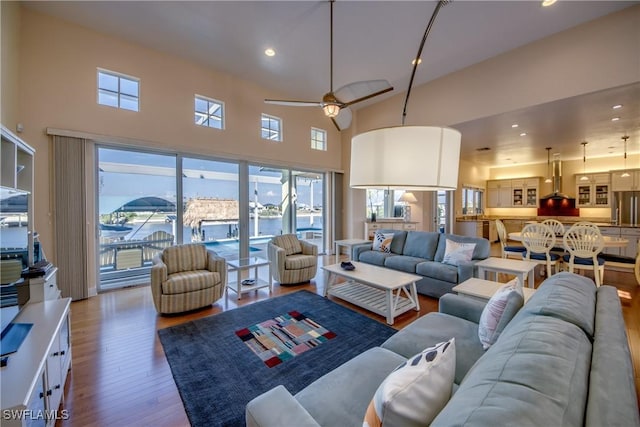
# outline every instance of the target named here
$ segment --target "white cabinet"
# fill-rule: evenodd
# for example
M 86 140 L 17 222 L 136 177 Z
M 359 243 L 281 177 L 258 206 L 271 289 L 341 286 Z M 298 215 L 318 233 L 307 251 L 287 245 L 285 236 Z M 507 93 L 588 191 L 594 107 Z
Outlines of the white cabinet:
M 38 302 L 60 298 L 61 293 L 57 285 L 57 267 L 51 267 L 44 276 L 35 278 L 29 278 L 30 294 L 30 302 Z
M 34 324 L 17 352 L 10 355 L 7 366 L 0 370 L 2 421 L 2 427 L 21 426 L 54 426 L 57 418 L 68 418 L 69 414 L 61 405 L 67 374 L 71 365 L 71 346 L 69 317 L 71 298 L 65 298 L 35 303 L 29 303 L 17 317 L 16 322 Z M 22 417 L 12 415 L 23 414 Z
M 383 221 L 377 222 L 365 222 L 364 227 L 364 233 L 365 239 L 373 240 L 374 235 L 377 230 L 386 229 L 400 230 L 409 231 L 413 231 L 418 230 L 418 223 L 416 222 Z
M 523 178 L 504 180 L 491 180 L 487 181 L 487 207 L 492 208 L 505 207 L 509 208 L 514 207 L 537 207 L 538 205 L 540 178 L 536 177 Z
M 512 194 L 512 207 L 538 207 L 538 194 L 540 179 L 538 178 L 524 178 L 522 179 L 517 179 L 511 180 Z
M 638 241 L 640 238 L 640 228 L 635 228 L 621 227 L 621 237 L 629 240 L 629 244 L 624 248 L 622 250 L 620 254 L 624 256 L 635 257 L 638 251 Z
M 576 175 L 576 190 L 577 198 L 576 207 L 601 207 L 605 208 L 610 206 L 610 182 L 611 178 L 609 173 L 601 173 L 599 174 L 580 174 Z
M 508 207 L 512 207 L 512 193 L 511 180 L 492 180 L 487 182 L 487 208 Z
M 611 172 L 611 183 L 612 191 L 636 191 L 640 190 L 640 170 L 628 170 L 629 176 L 625 177 L 622 177 L 622 171 L 615 171 Z

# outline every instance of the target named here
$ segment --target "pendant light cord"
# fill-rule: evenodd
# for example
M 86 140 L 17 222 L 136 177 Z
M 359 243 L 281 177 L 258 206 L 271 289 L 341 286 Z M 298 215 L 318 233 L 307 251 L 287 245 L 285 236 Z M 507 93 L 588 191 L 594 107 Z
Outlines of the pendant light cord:
M 419 61 L 427 38 L 429 34 L 439 10 L 451 0 L 440 0 L 436 6 L 428 24 L 426 28 L 416 56 L 414 59 L 414 63 L 405 99 L 404 104 L 402 115 L 402 125 L 404 125 L 406 117 L 408 101 L 410 96 L 414 79 Z

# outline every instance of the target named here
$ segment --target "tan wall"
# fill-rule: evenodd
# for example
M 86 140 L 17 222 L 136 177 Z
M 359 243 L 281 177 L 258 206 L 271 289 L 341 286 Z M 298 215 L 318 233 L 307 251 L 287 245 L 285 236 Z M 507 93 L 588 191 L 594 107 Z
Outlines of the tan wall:
M 264 104 L 263 98 L 279 96 L 251 83 L 168 55 L 111 37 L 23 8 L 21 12 L 20 53 L 20 100 L 18 120 L 26 126 L 22 138 L 36 149 L 36 167 L 35 190 L 37 201 L 35 225 L 49 254 L 53 252 L 50 192 L 49 139 L 45 134 L 46 127 L 103 135 L 105 141 L 125 139 L 140 145 L 175 151 L 254 161 L 277 165 L 288 165 L 322 171 L 342 169 L 340 134 L 319 109 L 278 107 Z M 140 112 L 132 112 L 98 105 L 96 83 L 98 67 L 140 78 Z M 226 129 L 222 131 L 193 125 L 194 93 L 225 101 L 226 113 Z M 283 143 L 266 142 L 260 138 L 260 113 L 272 114 L 283 119 Z M 328 150 L 323 152 L 310 149 L 310 130 L 311 126 L 328 130 Z
M 413 89 L 407 115 L 406 125 L 431 125 L 452 126 L 456 124 L 569 97 L 636 82 L 640 65 L 638 50 L 637 26 L 640 21 L 640 6 L 636 6 L 551 36 L 469 67 Z M 395 96 L 358 111 L 353 132 L 357 134 L 375 128 L 400 125 L 401 113 L 405 95 L 403 91 Z M 494 172 L 482 167 L 471 168 L 461 161 L 459 184 L 482 181 L 505 172 Z M 364 203 L 359 203 L 355 197 L 350 221 L 357 222 L 364 216 Z M 538 166 L 531 176 L 544 176 L 545 164 Z M 455 212 L 461 212 L 460 201 L 456 194 Z M 569 163 L 565 175 L 573 174 Z M 518 166 L 518 177 L 523 175 L 522 167 Z M 354 194 L 359 189 L 344 192 Z
M 1 26 L 0 31 L 1 44 L 0 75 L 1 86 L 0 87 L 1 99 L 0 112 L 0 120 L 7 128 L 15 132 L 17 121 L 19 105 L 18 89 L 19 81 L 19 66 L 20 16 L 21 10 L 18 2 L 8 2 L 4 1 L 0 3 Z

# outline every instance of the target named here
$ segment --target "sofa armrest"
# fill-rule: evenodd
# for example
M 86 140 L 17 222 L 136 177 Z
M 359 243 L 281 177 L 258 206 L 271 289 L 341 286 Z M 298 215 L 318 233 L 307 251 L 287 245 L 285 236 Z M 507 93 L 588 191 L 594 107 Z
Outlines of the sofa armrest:
M 458 284 L 463 282 L 473 277 L 474 277 L 474 273 L 476 269 L 476 265 L 477 261 L 473 260 L 466 262 L 460 262 L 458 265 Z
M 310 255 L 317 256 L 318 254 L 318 247 L 315 245 L 305 241 L 301 240 L 300 239 L 300 243 L 302 247 L 302 253 L 305 255 Z
M 309 427 L 319 427 L 319 425 L 311 416 L 288 391 L 284 386 L 280 385 L 258 396 L 249 402 L 246 407 L 246 427 L 265 427 L 272 426 L 277 427 L 286 426 Z
M 369 250 L 372 250 L 372 243 L 364 243 L 362 244 L 354 245 L 352 248 L 351 259 L 357 261 L 359 260 L 359 257 L 361 253 Z
M 227 264 L 225 259 L 219 256 L 213 251 L 207 251 L 207 269 L 212 272 L 219 272 L 221 281 L 223 287 L 226 287 L 227 281 Z
M 151 280 L 151 288 L 153 300 L 155 305 L 158 310 L 160 309 L 160 297 L 162 293 L 162 283 L 168 280 L 168 270 L 166 265 L 161 258 L 161 254 L 157 254 L 152 260 L 153 264 L 151 268 L 150 276 Z
M 439 312 L 447 314 L 467 320 L 475 323 L 479 323 L 482 312 L 487 302 L 485 302 L 453 294 L 444 294 L 439 300 Z

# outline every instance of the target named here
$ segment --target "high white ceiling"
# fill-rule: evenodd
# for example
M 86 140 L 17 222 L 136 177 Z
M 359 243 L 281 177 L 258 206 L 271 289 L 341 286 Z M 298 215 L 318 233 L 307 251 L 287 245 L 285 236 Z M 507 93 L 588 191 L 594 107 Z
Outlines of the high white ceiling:
M 27 1 L 24 6 L 118 37 L 236 75 L 273 91 L 273 97 L 317 101 L 329 90 L 329 4 L 325 1 L 54 1 L 35 2 Z M 552 146 L 567 158 L 581 157 L 580 141 L 610 141 L 613 135 L 619 151 L 622 133 L 630 134 L 629 151 L 640 152 L 640 84 L 629 88 L 611 90 L 499 116 L 456 125 L 463 133 L 463 158 L 488 165 L 503 164 L 508 157 L 522 164 L 522 154 L 526 153 L 528 162 L 546 161 L 546 151 L 539 147 Z M 539 39 L 639 3 L 635 1 L 559 1 L 552 7 L 542 8 L 539 1 L 456 1 L 444 6 L 437 18 L 426 45 L 414 85 L 418 85 Z M 360 80 L 386 79 L 396 88 L 389 95 L 406 90 L 411 72 L 411 64 L 436 1 L 365 1 L 337 0 L 334 6 L 334 88 Z M 626 104 L 622 120 L 611 125 L 610 116 L 602 113 L 605 106 L 610 110 L 612 102 Z M 514 139 L 510 125 L 515 121 L 532 136 L 525 142 L 519 137 Z M 600 152 L 591 152 L 592 156 L 606 156 L 611 149 L 598 145 Z M 264 56 L 267 46 L 276 49 L 275 57 Z M 490 146 L 492 151 L 479 153 L 474 148 Z

